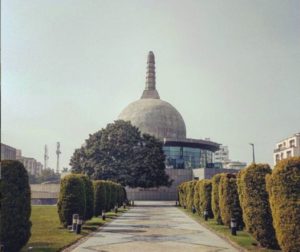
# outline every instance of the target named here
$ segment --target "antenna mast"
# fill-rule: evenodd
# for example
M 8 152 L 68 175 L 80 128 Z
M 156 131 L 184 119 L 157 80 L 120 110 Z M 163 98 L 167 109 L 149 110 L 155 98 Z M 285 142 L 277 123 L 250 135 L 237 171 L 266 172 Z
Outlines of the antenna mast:
M 57 151 L 56 149 L 57 160 L 56 173 L 59 173 L 59 155 L 61 154 L 60 147 L 60 142 L 57 142 Z
M 48 149 L 47 145 L 45 145 L 44 156 L 44 169 L 47 169 L 48 167 L 47 163 L 48 163 L 49 156 L 48 155 Z

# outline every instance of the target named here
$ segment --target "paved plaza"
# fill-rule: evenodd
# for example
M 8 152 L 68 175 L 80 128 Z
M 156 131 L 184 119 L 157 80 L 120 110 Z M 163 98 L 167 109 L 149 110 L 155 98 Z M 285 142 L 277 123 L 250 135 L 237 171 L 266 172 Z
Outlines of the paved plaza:
M 192 252 L 196 251 L 211 252 L 227 251 L 233 252 L 238 250 L 233 247 L 228 243 L 189 217 L 179 209 L 174 206 L 174 202 L 150 201 L 136 202 L 136 206 L 113 221 L 106 225 L 97 232 L 93 234 L 85 241 L 72 250 L 74 252 L 89 252 L 93 251 L 106 252 L 133 252 L 137 251 L 146 252 L 166 252 L 170 251 L 175 252 Z

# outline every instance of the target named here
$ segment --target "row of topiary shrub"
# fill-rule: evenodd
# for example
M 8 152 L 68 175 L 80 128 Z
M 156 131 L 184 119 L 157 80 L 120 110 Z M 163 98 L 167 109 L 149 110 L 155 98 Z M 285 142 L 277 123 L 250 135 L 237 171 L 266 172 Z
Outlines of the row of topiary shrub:
M 72 218 L 73 214 L 79 214 L 84 220 L 88 220 L 95 216 L 101 215 L 102 211 L 108 211 L 117 206 L 119 207 L 126 199 L 126 191 L 121 185 L 110 181 L 103 181 L 101 180 L 91 181 L 87 176 L 79 174 L 71 174 L 66 176 L 61 180 L 60 187 L 60 191 L 57 205 L 60 222 L 66 227 L 72 224 Z
M 4 246 L 4 252 L 18 252 L 28 241 L 31 235 L 31 223 L 30 219 L 31 211 L 31 195 L 27 172 L 23 164 L 18 161 L 6 160 L 1 161 L 0 197 L 0 245 Z
M 193 205 L 196 209 L 199 215 L 203 215 L 204 210 L 212 210 L 210 217 L 214 216 L 214 218 L 218 224 L 230 225 L 230 221 L 233 216 L 236 219 L 240 228 L 245 226 L 247 231 L 264 247 L 276 249 L 280 248 L 286 252 L 295 252 L 299 251 L 300 245 L 300 157 L 295 158 L 290 158 L 279 162 L 272 171 L 268 164 L 252 164 L 239 172 L 237 175 L 233 174 L 217 174 L 210 180 L 191 181 L 183 183 L 178 187 L 179 204 L 183 206 Z

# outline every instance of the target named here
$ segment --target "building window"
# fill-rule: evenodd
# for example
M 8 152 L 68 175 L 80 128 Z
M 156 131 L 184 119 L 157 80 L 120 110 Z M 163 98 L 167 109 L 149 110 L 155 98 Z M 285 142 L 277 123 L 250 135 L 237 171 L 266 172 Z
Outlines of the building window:
M 293 139 L 289 141 L 290 147 L 295 147 L 295 140 Z
M 286 154 L 287 158 L 291 157 L 292 155 L 291 151 L 287 151 Z

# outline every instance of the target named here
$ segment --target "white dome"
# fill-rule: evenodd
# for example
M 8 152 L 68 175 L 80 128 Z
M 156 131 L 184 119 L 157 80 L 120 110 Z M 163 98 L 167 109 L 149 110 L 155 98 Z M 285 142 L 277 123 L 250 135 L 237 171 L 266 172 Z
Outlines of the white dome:
M 186 127 L 183 119 L 179 112 L 170 104 L 166 102 L 159 99 L 141 99 L 128 105 L 121 113 L 118 118 L 125 121 L 130 121 L 132 124 L 140 129 L 142 133 L 147 133 L 153 135 L 159 139 L 168 138 L 186 138 Z

